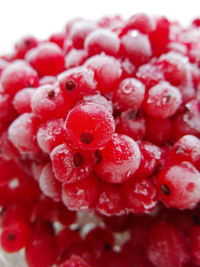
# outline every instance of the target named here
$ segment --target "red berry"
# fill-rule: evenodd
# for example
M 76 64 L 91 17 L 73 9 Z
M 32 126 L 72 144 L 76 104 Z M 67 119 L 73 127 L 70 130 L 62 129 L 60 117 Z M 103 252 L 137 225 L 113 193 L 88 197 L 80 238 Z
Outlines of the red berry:
M 19 221 L 17 221 L 13 222 L 8 226 L 3 228 L 2 232 L 1 233 L 1 245 L 4 250 L 9 253 L 17 252 L 18 251 L 23 248 L 27 244 L 30 232 L 29 226 L 23 222 Z
M 28 52 L 26 56 L 26 60 L 34 67 L 40 76 L 51 75 L 56 75 L 62 71 L 64 70 L 64 63 L 65 65 L 64 59 L 64 55 L 62 51 L 59 46 L 54 43 L 48 42 L 44 43 L 40 43 L 37 47 L 32 49 Z
M 92 57 L 88 59 L 84 65 L 94 71 L 95 79 L 98 83 L 98 88 L 101 93 L 104 93 L 109 92 L 116 89 L 119 83 L 121 77 L 122 71 L 120 64 L 120 62 L 113 57 L 105 55 L 101 54 L 103 55 L 97 55 Z
M 66 133 L 64 129 L 64 120 L 62 119 L 54 119 L 56 120 L 51 120 L 47 121 L 42 124 L 41 123 L 37 133 L 37 141 L 40 148 L 45 152 L 49 154 L 55 147 L 65 142 L 66 140 Z
M 65 128 L 68 136 L 73 142 L 76 145 L 81 149 L 90 150 L 95 150 L 102 147 L 106 145 L 111 138 L 114 132 L 115 127 L 113 118 L 109 111 L 102 106 L 97 104 L 91 103 L 85 103 L 78 105 L 71 110 L 68 114 L 65 124 Z M 77 125 L 77 121 L 80 123 Z
M 103 52 L 108 55 L 117 56 L 119 52 L 120 46 L 120 41 L 116 34 L 106 29 L 99 29 L 92 31 L 87 37 L 85 41 L 84 46 L 89 56 L 91 56 L 102 53 Z
M 149 178 L 141 177 L 143 178 L 134 178 L 129 182 L 125 183 L 122 188 L 123 196 L 124 201 L 127 208 L 135 213 L 144 213 L 152 211 L 156 206 L 158 201 L 158 199 L 156 189 L 151 179 Z
M 39 42 L 38 41 L 35 37 L 31 36 L 27 36 L 21 39 L 15 44 L 15 48 L 16 56 L 21 59 L 23 59 L 27 52 L 29 50 L 37 46 Z
M 8 130 L 8 134 L 9 138 L 14 145 L 19 151 L 22 155 L 29 155 L 31 156 L 39 152 L 39 148 L 37 144 L 36 138 L 36 134 L 38 129 L 39 122 L 37 118 L 31 113 L 25 113 L 21 115 L 17 118 L 17 119 L 13 121 Z
M 65 60 L 65 64 L 67 69 L 75 67 L 79 67 L 78 66 L 83 64 L 86 61 L 87 57 L 87 52 L 84 50 L 78 49 L 80 50 L 76 49 L 71 49 L 71 51 L 66 55 Z
M 15 96 L 13 100 L 13 104 L 18 113 L 22 114 L 23 113 L 30 113 L 32 111 L 31 106 L 31 100 L 35 90 L 31 88 L 27 88 L 20 90 Z
M 89 156 L 86 152 L 79 150 L 75 150 L 70 147 L 66 144 L 62 144 L 58 146 L 54 148 L 54 149 L 51 153 L 51 159 L 55 176 L 60 182 L 71 183 L 77 182 L 87 177 L 92 171 L 92 165 L 91 160 Z
M 2 91 L 11 95 L 13 95 L 17 92 L 23 88 L 28 87 L 37 87 L 38 83 L 38 77 L 36 71 L 29 66 L 25 61 L 19 60 L 15 61 L 7 66 L 4 70 L 2 74 L 1 79 Z
M 34 92 L 34 93 L 32 97 L 31 104 L 32 110 L 34 114 L 38 117 L 43 120 L 45 120 L 63 117 L 67 114 L 69 107 L 68 101 L 65 95 L 60 88 L 54 85 L 45 85 L 40 87 Z
M 76 211 L 83 210 L 87 210 L 93 207 L 95 203 L 97 200 L 99 192 L 99 185 L 98 181 L 94 175 L 89 175 L 88 177 L 78 182 L 70 184 L 65 184 L 63 185 L 62 194 L 62 198 L 63 202 L 68 208 L 68 209 Z
M 82 99 L 82 96 L 95 94 L 97 92 L 96 87 L 96 82 L 94 79 L 94 75 L 93 71 L 88 69 L 85 67 L 76 67 L 78 68 L 73 68 L 59 75 L 58 80 L 59 80 L 59 84 L 62 90 L 65 91 L 65 94 L 68 98 L 71 103 L 74 104 L 78 101 Z
M 62 33 L 56 33 L 51 35 L 49 39 L 49 41 L 54 43 L 56 44 L 61 48 L 63 48 L 64 43 L 66 36 L 66 34 L 61 32 Z
M 147 62 L 151 58 L 152 54 L 151 45 L 149 40 L 148 35 L 143 34 L 136 30 L 132 30 L 134 31 L 130 31 L 125 35 L 121 38 L 123 54 L 128 57 L 129 57 L 132 62 L 137 65 L 141 65 Z
M 45 195 L 52 198 L 55 201 L 60 201 L 61 195 L 61 186 L 59 182 L 56 179 L 53 172 L 51 163 L 47 163 L 41 171 L 39 179 L 39 182 L 40 188 L 44 194 Z
M 92 267 L 80 257 L 76 255 L 72 255 L 71 258 L 64 263 L 58 266 L 61 267 Z
M 200 263 L 200 226 L 194 226 L 191 231 L 189 235 L 189 242 L 191 254 L 192 259 L 195 264 L 199 265 Z
M 158 176 L 157 186 L 161 201 L 168 207 L 174 207 L 180 209 L 192 209 L 196 206 L 200 199 L 199 193 L 200 187 L 200 174 L 194 167 L 190 162 L 182 162 L 178 165 L 173 165 L 163 169 Z
M 122 111 L 132 108 L 134 110 L 138 110 L 141 106 L 143 102 L 144 99 L 145 89 L 144 85 L 138 80 L 134 78 L 126 78 L 128 79 L 124 79 L 119 85 L 118 89 L 114 92 L 113 99 L 114 105 L 116 105 L 116 108 L 120 109 Z
M 165 82 L 162 82 L 151 88 L 148 92 L 148 96 L 145 102 L 145 110 L 147 114 L 149 116 L 161 119 L 167 118 L 175 114 L 182 102 L 181 97 L 181 95 L 178 89 Z
M 161 221 L 151 228 L 148 234 L 148 241 L 147 250 L 150 261 L 156 266 L 163 267 L 181 267 L 189 261 L 189 255 L 187 249 L 186 241 L 184 236 L 181 231 L 174 226 L 168 223 Z
M 95 169 L 100 178 L 110 183 L 122 183 L 129 179 L 133 176 L 135 172 L 138 168 L 140 163 L 141 155 L 139 148 L 136 142 L 131 138 L 125 135 L 114 134 L 112 138 L 103 150 L 100 151 L 102 159 L 99 163 L 97 162 Z

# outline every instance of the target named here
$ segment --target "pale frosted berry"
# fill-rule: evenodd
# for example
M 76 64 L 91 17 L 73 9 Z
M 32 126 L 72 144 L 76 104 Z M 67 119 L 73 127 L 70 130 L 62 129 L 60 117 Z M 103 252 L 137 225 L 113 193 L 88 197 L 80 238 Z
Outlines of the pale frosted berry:
M 135 109 L 129 109 L 121 113 L 121 115 L 116 118 L 116 132 L 123 134 L 125 134 L 131 137 L 135 140 L 141 140 L 144 138 L 146 130 L 146 124 L 145 119 L 142 113 L 134 110 Z
M 2 230 L 0 239 L 1 241 L 1 246 L 6 252 L 10 253 L 17 252 L 21 249 L 27 244 L 30 232 L 30 230 L 29 226 L 21 221 L 16 221 L 14 222 L 13 222 L 9 225 L 3 228 L 3 232 Z
M 62 119 L 54 119 L 56 120 L 51 120 L 47 121 L 42 124 L 41 123 L 37 133 L 37 141 L 40 148 L 45 152 L 49 154 L 54 148 L 55 147 L 65 142 L 66 140 L 66 133 L 64 129 L 64 120 Z
M 94 71 L 96 81 L 98 82 L 98 87 L 97 87 L 101 93 L 105 93 L 113 90 L 117 88 L 118 84 L 119 84 L 122 73 L 122 71 L 121 66 L 119 61 L 113 57 L 105 55 L 97 55 L 90 58 L 86 61 L 84 65 Z
M 30 113 L 32 111 L 31 106 L 31 100 L 34 93 L 35 89 L 30 88 L 26 88 L 21 90 L 20 90 L 15 96 L 13 100 L 13 104 L 18 113 L 22 114 L 23 113 Z
M 96 165 L 95 169 L 100 178 L 110 183 L 122 183 L 131 178 L 135 172 L 138 168 L 140 163 L 141 155 L 139 148 L 136 142 L 131 138 L 125 135 L 118 134 L 114 134 L 112 138 L 103 150 L 99 151 L 101 152 L 102 160 L 98 163 Z
M 122 188 L 124 203 L 125 203 L 125 207 L 131 210 L 135 213 L 143 213 L 152 211 L 156 206 L 158 201 L 158 198 L 155 186 L 150 178 L 143 177 L 141 178 L 134 178 L 129 182 L 125 183 Z
M 87 37 L 85 41 L 84 46 L 89 56 L 91 56 L 102 53 L 103 52 L 106 54 L 114 56 L 117 56 L 119 52 L 120 46 L 120 40 L 115 33 L 105 29 L 98 29 L 93 31 L 87 36 Z
M 33 48 L 37 46 L 39 42 L 36 38 L 30 35 L 31 36 L 27 36 L 21 39 L 15 44 L 15 48 L 16 56 L 21 59 L 23 59 L 27 52 L 28 51 Z
M 42 77 L 39 81 L 39 85 L 42 86 L 43 85 L 47 85 L 52 84 L 52 85 L 56 84 L 57 80 L 58 79 L 54 76 L 49 75 Z
M 85 96 L 83 98 L 83 102 L 89 102 L 101 105 L 106 108 L 106 109 L 110 111 L 111 115 L 113 113 L 113 109 L 112 102 L 107 99 L 103 96 L 101 94 L 97 93 L 97 94 Z
M 130 58 L 130 59 L 133 63 L 137 65 L 141 65 L 147 62 L 151 58 L 152 54 L 151 45 L 149 40 L 148 35 L 143 34 L 136 30 L 132 30 L 134 31 L 130 31 L 125 35 L 121 38 L 122 47 L 124 55 Z
M 7 66 L 4 70 L 1 77 L 1 81 L 2 91 L 11 95 L 15 94 L 17 92 L 23 88 L 28 87 L 37 87 L 38 83 L 38 77 L 36 71 L 31 67 L 27 63 L 27 62 L 21 60 L 17 60 Z
M 58 79 L 60 87 L 65 93 L 66 96 L 72 104 L 74 104 L 78 101 L 82 99 L 82 96 L 95 94 L 97 92 L 96 87 L 97 84 L 94 78 L 94 73 L 92 70 L 88 69 L 85 67 L 77 67 L 66 71 L 59 75 Z
M 83 50 L 79 49 L 71 49 L 71 51 L 66 55 L 65 60 L 65 65 L 67 69 L 70 68 L 76 67 L 83 64 L 86 60 L 88 55 L 86 51 L 82 49 Z
M 30 50 L 26 55 L 26 59 L 38 73 L 40 76 L 51 75 L 56 75 L 62 71 L 64 70 L 64 63 L 65 65 L 64 59 L 64 55 L 62 51 L 59 46 L 54 43 L 50 42 L 45 42 L 47 43 L 42 43 L 37 46 L 37 47 Z
M 61 48 L 63 48 L 64 43 L 66 36 L 66 34 L 62 32 L 53 34 L 49 37 L 49 41 L 54 43 L 56 44 Z
M 99 192 L 99 183 L 97 179 L 94 175 L 89 175 L 88 177 L 78 182 L 70 184 L 64 184 L 62 190 L 62 198 L 63 202 L 68 208 L 68 209 L 76 211 L 83 210 L 87 210 L 90 208 L 92 208 L 97 200 Z
M 22 155 L 33 155 L 38 152 L 39 152 L 39 148 L 37 144 L 36 135 L 38 129 L 39 123 L 38 119 L 31 113 L 24 113 L 14 120 L 10 126 L 9 125 L 8 134 L 9 138 L 14 145 L 19 151 Z
M 56 179 L 53 172 L 51 163 L 46 164 L 41 171 L 39 179 L 39 184 L 40 188 L 44 194 L 45 195 L 52 198 L 55 201 L 60 201 L 61 195 L 61 185 Z
M 148 241 L 147 248 L 148 256 L 151 262 L 157 267 L 170 267 L 168 266 L 175 267 L 181 267 L 189 261 L 189 255 L 185 238 L 181 231 L 174 226 L 166 222 L 161 221 L 151 228 L 148 234 Z
M 69 34 L 73 43 L 74 47 L 77 49 L 81 49 L 84 47 L 84 43 L 85 39 L 89 33 L 93 31 L 96 27 L 96 25 L 90 21 L 84 20 L 80 21 L 75 21 L 72 25 Z
M 54 85 L 44 85 L 40 87 L 34 92 L 34 93 L 31 100 L 31 104 L 32 110 L 35 115 L 36 116 L 43 120 L 53 119 L 56 118 L 65 117 L 68 112 L 69 107 L 69 103 L 65 95 L 60 88 Z
M 107 216 L 116 215 L 122 215 L 125 213 L 122 195 L 121 187 L 118 185 L 111 184 L 105 183 L 101 183 L 100 186 L 100 191 L 98 199 L 96 205 L 96 209 L 99 213 Z
M 141 106 L 143 102 L 144 99 L 145 89 L 144 85 L 138 80 L 134 78 L 129 78 L 125 79 L 120 83 L 118 88 L 114 93 L 113 97 L 113 101 L 117 108 L 123 111 L 127 109 L 131 108 L 134 110 L 138 110 Z
M 92 171 L 92 163 L 89 154 L 85 152 L 80 150 L 76 150 L 72 149 L 69 145 L 65 144 L 62 144 L 54 148 L 50 155 L 53 166 L 53 169 L 56 177 L 59 181 L 67 183 L 72 183 L 77 182 L 87 177 Z
M 157 186 L 160 198 L 163 203 L 168 207 L 174 207 L 180 209 L 192 209 L 196 206 L 200 199 L 199 193 L 200 187 L 200 174 L 190 162 L 185 162 L 180 163 L 179 165 L 173 165 L 165 168 L 159 173 L 158 177 Z
M 65 128 L 68 136 L 79 148 L 87 150 L 95 150 L 102 147 L 106 145 L 106 144 L 111 138 L 114 132 L 115 127 L 114 120 L 112 116 L 109 111 L 102 106 L 94 103 L 84 103 L 79 105 L 78 105 L 71 110 L 68 114 L 65 124 Z M 77 121 L 80 123 L 77 125 Z
M 151 88 L 148 92 L 148 96 L 145 102 L 145 110 L 147 114 L 149 116 L 162 119 L 167 118 L 175 114 L 182 102 L 181 95 L 178 89 L 165 82 L 162 82 Z
M 172 152 L 173 159 L 175 162 L 188 161 L 192 163 L 198 167 L 200 167 L 200 140 L 196 136 L 190 135 L 186 135 L 182 137 L 173 145 Z

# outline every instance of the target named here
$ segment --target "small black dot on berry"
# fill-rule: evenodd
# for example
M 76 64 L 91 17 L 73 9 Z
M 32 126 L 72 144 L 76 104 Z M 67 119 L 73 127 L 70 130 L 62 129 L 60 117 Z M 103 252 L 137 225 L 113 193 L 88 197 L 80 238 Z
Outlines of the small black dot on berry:
M 80 137 L 81 141 L 86 144 L 90 144 L 93 140 L 94 138 L 91 133 L 82 133 Z
M 102 154 L 100 150 L 96 150 L 95 153 L 96 160 L 96 164 L 100 164 L 102 160 Z
M 77 86 L 76 82 L 72 79 L 70 79 L 65 82 L 65 86 L 68 91 L 70 91 L 74 90 Z
M 84 162 L 84 158 L 82 154 L 80 153 L 76 153 L 73 158 L 73 163 L 75 168 L 76 166 L 76 168 L 82 166 Z
M 171 191 L 168 185 L 164 184 L 163 183 L 160 190 L 161 192 L 162 193 L 169 196 L 170 194 L 171 196 Z
M 200 225 L 200 220 L 199 216 L 196 215 L 192 215 L 192 219 L 193 219 L 195 225 Z
M 14 241 L 16 238 L 14 234 L 13 233 L 9 233 L 7 236 L 7 240 L 10 242 Z
M 111 245 L 109 243 L 105 243 L 104 246 L 104 250 L 109 251 L 107 250 L 111 250 Z
M 50 98 L 54 98 L 55 96 L 55 91 L 54 90 L 50 90 L 47 95 L 49 99 Z
M 31 41 L 29 40 L 25 40 L 24 45 L 25 43 L 25 46 L 29 48 L 30 46 L 31 48 Z

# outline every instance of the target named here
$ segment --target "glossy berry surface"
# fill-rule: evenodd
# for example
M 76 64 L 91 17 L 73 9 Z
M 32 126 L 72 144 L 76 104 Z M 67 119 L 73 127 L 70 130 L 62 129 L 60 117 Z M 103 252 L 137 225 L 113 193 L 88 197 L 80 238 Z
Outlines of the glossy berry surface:
M 65 127 L 68 137 L 74 142 L 76 146 L 82 149 L 89 150 L 95 150 L 102 147 L 106 145 L 106 144 L 111 138 L 113 134 L 115 129 L 114 120 L 112 116 L 109 111 L 104 108 L 104 107 L 97 104 L 91 103 L 81 104 L 76 106 L 69 112 L 65 123 Z M 77 125 L 77 121 L 79 121 L 79 125 Z

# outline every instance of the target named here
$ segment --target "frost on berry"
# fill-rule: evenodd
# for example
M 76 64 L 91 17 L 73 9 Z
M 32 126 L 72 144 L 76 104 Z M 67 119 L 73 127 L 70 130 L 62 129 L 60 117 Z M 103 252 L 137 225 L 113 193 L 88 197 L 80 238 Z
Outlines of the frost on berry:
M 129 137 L 125 135 L 118 134 L 114 134 L 112 138 L 103 150 L 101 150 L 102 160 L 99 164 L 96 164 L 95 170 L 101 179 L 110 183 L 122 183 L 131 178 L 139 167 L 141 157 L 141 153 L 137 144 L 134 140 Z

